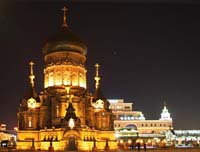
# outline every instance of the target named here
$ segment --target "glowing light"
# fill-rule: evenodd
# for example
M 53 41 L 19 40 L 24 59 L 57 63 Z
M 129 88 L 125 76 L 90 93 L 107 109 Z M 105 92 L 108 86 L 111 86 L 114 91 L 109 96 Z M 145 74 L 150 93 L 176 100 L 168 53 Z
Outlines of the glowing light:
M 71 118 L 69 120 L 69 125 L 70 129 L 73 129 L 75 125 L 74 120 L 75 119 Z
M 28 117 L 28 127 L 32 127 L 32 117 Z
M 128 144 L 131 144 L 132 142 L 132 140 L 130 138 L 128 141 Z
M 35 99 L 31 97 L 32 98 L 28 99 L 27 105 L 28 103 L 28 108 L 30 108 L 34 109 L 36 106 L 36 100 Z
M 160 141 L 160 139 L 156 139 L 156 142 L 159 143 Z
M 70 89 L 69 85 L 67 88 L 66 86 L 66 91 L 68 95 L 70 91 Z
M 54 81 L 53 74 L 52 71 L 49 76 L 49 86 L 53 86 L 54 85 Z
M 151 140 L 149 138 L 147 142 L 149 143 L 147 144 L 151 144 Z
M 143 144 L 143 140 L 141 139 L 137 139 L 136 143 L 138 143 Z
M 61 74 L 57 74 L 55 81 L 55 85 L 61 85 L 62 83 L 62 79 Z
M 85 88 L 85 85 L 83 80 L 80 80 L 79 82 L 79 86 Z
M 120 144 L 124 144 L 122 143 L 124 142 L 121 138 L 120 143 Z
M 115 137 L 118 138 L 119 136 L 118 132 L 117 134 L 116 132 Z
M 78 86 L 78 81 L 74 79 L 72 82 L 73 87 L 74 86 Z
M 99 100 L 98 99 L 94 105 L 95 108 L 98 109 L 102 109 L 104 106 L 104 101 L 100 99 Z
M 17 131 L 18 131 L 18 127 L 14 127 L 14 130 Z

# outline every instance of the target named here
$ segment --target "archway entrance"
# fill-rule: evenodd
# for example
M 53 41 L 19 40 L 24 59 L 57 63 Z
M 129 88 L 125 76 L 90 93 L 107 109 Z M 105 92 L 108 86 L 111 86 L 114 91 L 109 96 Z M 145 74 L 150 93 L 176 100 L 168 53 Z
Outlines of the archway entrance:
M 67 149 L 69 151 L 76 151 L 77 149 L 76 137 L 74 135 L 70 135 L 68 138 L 68 142 Z

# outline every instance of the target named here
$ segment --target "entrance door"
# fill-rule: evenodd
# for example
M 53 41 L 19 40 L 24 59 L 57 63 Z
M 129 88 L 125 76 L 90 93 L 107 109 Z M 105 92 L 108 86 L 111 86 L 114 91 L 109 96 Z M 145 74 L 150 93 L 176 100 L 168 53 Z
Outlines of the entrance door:
M 69 136 L 68 141 L 68 147 L 67 145 L 68 149 L 67 147 L 68 151 L 76 151 L 77 149 L 76 140 L 75 136 Z

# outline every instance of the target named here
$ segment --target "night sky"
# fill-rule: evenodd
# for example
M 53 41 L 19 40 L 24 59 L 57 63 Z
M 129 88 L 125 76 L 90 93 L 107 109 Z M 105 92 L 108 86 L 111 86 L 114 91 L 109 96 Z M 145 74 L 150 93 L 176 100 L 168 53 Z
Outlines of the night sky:
M 87 62 L 86 61 L 88 88 L 92 93 L 94 90 L 94 78 L 95 70 L 94 65 L 96 62 L 100 64 L 101 86 L 104 93 L 107 98 L 117 98 L 124 99 L 128 102 L 133 102 L 134 108 L 136 110 L 142 111 L 147 119 L 159 119 L 163 106 L 164 101 L 166 98 L 168 108 L 172 116 L 175 129 L 200 129 L 200 41 L 200 3 L 187 1 L 148 1 L 143 0 L 131 1 L 116 0 L 115 2 L 95 1 L 91 2 L 83 0 L 77 1 L 40 1 L 28 0 L 11 2 L 0 0 L 0 40 L 1 58 L 0 63 L 1 67 L 0 82 L 1 101 L 0 112 L 0 122 L 7 124 L 8 129 L 12 128 L 17 125 L 17 119 L 16 115 L 20 101 L 28 88 L 29 82 L 29 69 L 28 62 L 32 60 L 35 62 L 34 72 L 36 77 L 35 82 L 36 88 L 38 92 L 42 90 L 43 86 L 43 63 L 42 47 L 45 40 L 50 36 L 58 31 L 62 23 L 62 13 L 61 9 L 66 3 L 69 10 L 68 17 L 68 24 L 72 31 L 84 40 L 88 47 Z

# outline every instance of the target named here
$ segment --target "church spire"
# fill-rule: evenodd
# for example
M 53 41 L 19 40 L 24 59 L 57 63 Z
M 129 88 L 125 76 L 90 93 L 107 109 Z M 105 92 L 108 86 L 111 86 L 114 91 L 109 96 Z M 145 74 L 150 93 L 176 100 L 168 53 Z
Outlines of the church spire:
M 169 113 L 167 108 L 166 105 L 166 100 L 164 100 L 164 107 L 162 111 L 160 120 L 172 120 L 171 116 L 170 118 L 170 113 Z
M 62 27 L 66 28 L 68 26 L 67 23 L 67 12 L 68 10 L 66 6 L 64 6 L 63 10 L 62 8 L 63 14 L 63 22 Z
M 29 63 L 30 67 L 30 73 L 29 77 L 31 86 L 34 87 L 34 82 L 35 76 L 33 72 L 34 61 L 33 63 L 32 61 Z
M 94 78 L 96 82 L 95 87 L 96 89 L 99 88 L 100 84 L 99 69 L 100 65 L 96 63 L 95 65 L 96 69 L 96 74 L 95 78 Z
M 165 96 L 164 101 L 164 109 L 166 106 L 166 102 L 167 100 Z

